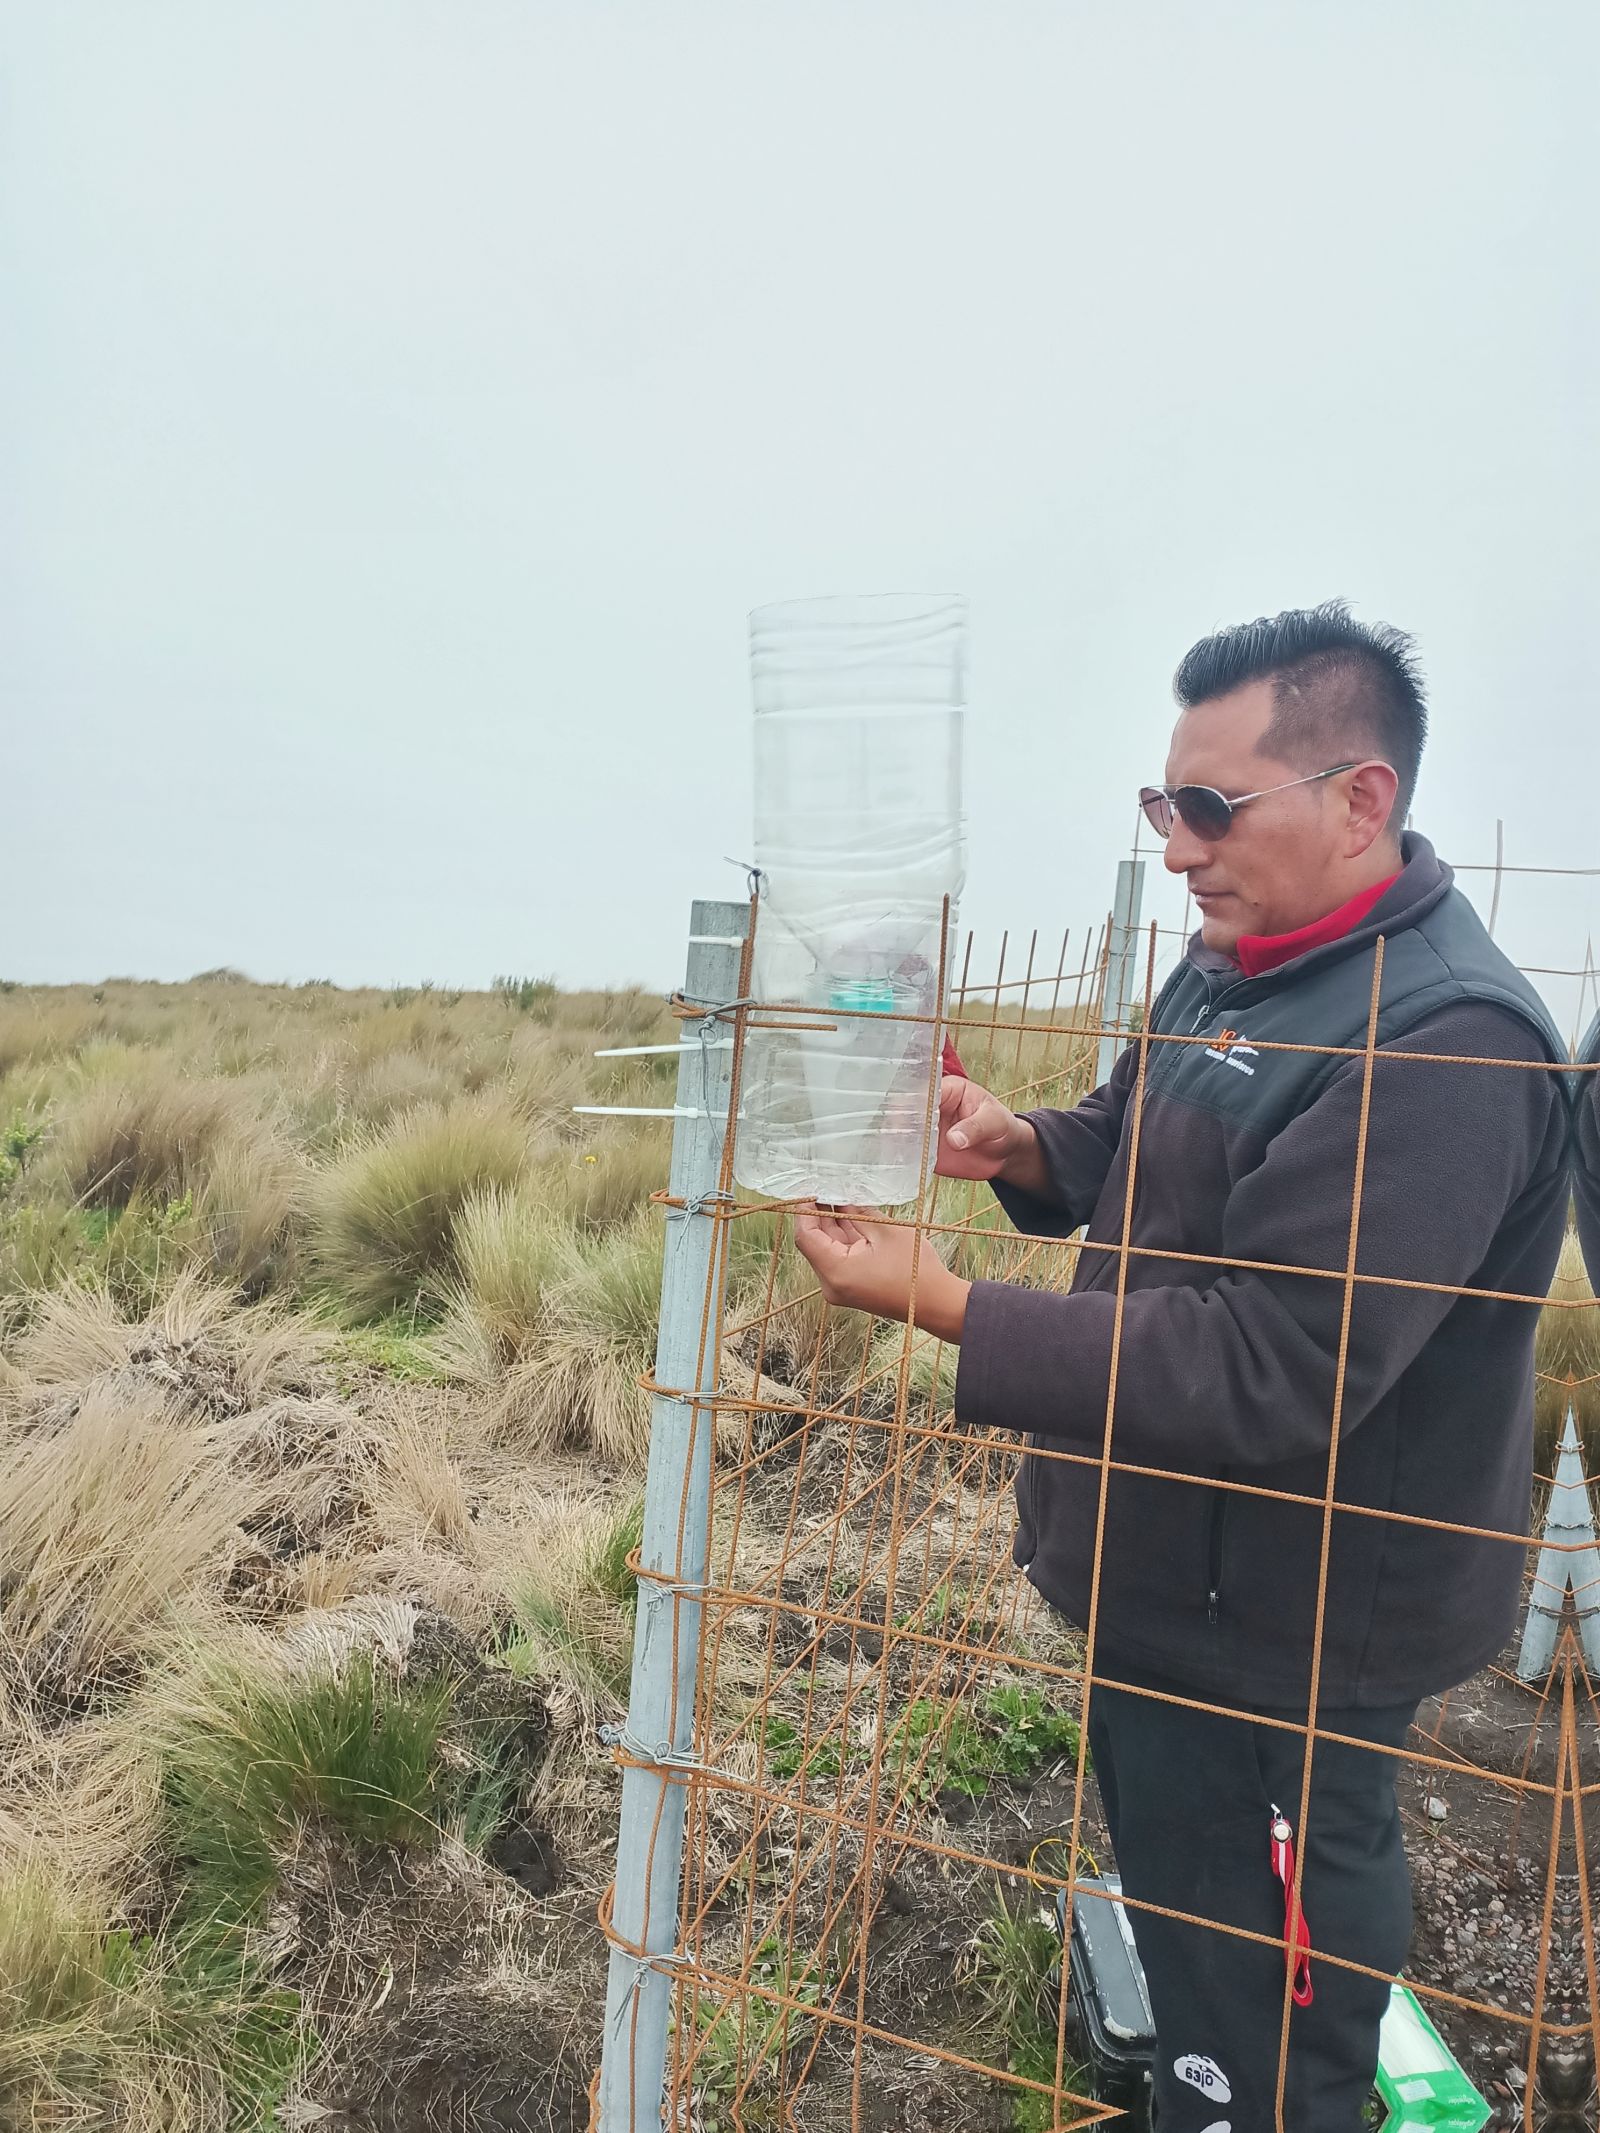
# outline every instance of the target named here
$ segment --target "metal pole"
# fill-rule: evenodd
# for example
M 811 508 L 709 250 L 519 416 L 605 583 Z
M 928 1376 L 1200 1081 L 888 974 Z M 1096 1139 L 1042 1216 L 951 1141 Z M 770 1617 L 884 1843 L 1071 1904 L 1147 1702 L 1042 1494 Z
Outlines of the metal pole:
M 726 1226 L 704 1210 L 719 1186 L 733 1061 L 728 1022 L 708 1018 L 683 1025 L 669 1188 L 688 1207 L 668 1212 L 655 1381 L 692 1397 L 654 1397 L 640 1562 L 639 1597 L 626 1728 L 611 1738 L 625 1753 L 611 1926 L 614 1938 L 609 1967 L 598 2101 L 600 2133 L 660 2133 L 679 1914 L 688 1771 L 693 1752 L 698 1657 L 709 1538 L 713 1412 L 691 1398 L 714 1393 L 715 1339 L 723 1285 Z M 685 993 L 691 1003 L 713 1005 L 735 1001 L 750 913 L 745 903 L 697 902 L 692 907 Z
M 1136 952 L 1142 906 L 1144 861 L 1126 860 L 1118 863 L 1116 890 L 1108 938 L 1106 979 L 1102 1004 L 1102 1022 L 1106 1032 L 1099 1041 L 1096 1070 L 1096 1087 L 1105 1083 L 1129 1033 L 1134 995 Z
M 1529 1683 L 1543 1680 L 1550 1670 L 1563 1613 L 1570 1593 L 1577 1629 L 1590 1663 L 1600 1670 L 1600 1549 L 1573 1412 L 1569 1406 L 1564 1423 L 1517 1666 L 1518 1678 Z

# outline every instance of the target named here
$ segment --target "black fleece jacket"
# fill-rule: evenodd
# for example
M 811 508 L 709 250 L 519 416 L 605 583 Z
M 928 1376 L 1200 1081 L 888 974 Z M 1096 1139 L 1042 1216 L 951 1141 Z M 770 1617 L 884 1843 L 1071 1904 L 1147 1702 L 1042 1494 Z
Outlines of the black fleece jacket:
M 1150 1041 L 1123 1052 L 1109 1081 L 1071 1111 L 1031 1113 L 1051 1185 L 1047 1198 L 997 1189 L 1020 1231 L 1064 1240 L 1088 1222 L 1070 1292 L 979 1281 L 968 1303 L 955 1400 L 963 1422 L 1030 1432 L 1018 1482 L 1017 1560 L 1050 1603 L 1086 1627 L 1096 1562 L 1101 1458 L 1110 1413 L 1110 1472 L 1098 1556 L 1097 1668 L 1150 1667 L 1211 1697 L 1291 1705 L 1305 1697 L 1316 1614 L 1365 1059 L 1272 1046 L 1365 1046 L 1378 937 L 1385 957 L 1360 1198 L 1356 1274 L 1350 1302 L 1328 1559 L 1320 1699 L 1334 1705 L 1384 1705 L 1440 1691 L 1486 1664 L 1513 1632 L 1523 1547 L 1450 1529 L 1526 1534 L 1530 1499 L 1534 1306 L 1474 1291 L 1543 1298 L 1559 1251 L 1569 1184 L 1565 1053 L 1532 989 L 1500 955 L 1424 839 L 1407 837 L 1403 874 L 1355 933 L 1252 981 L 1195 941 L 1152 1013 Z M 1117 1293 L 1135 1111 L 1139 1137 L 1119 1340 Z

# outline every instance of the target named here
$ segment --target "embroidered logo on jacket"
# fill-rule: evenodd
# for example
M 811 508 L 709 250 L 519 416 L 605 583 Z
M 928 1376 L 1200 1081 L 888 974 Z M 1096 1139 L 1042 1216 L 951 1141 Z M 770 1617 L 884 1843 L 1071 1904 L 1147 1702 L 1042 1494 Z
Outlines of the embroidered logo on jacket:
M 1205 1058 L 1227 1065 L 1247 1075 L 1253 1075 L 1257 1069 L 1248 1062 L 1259 1057 L 1257 1050 L 1248 1044 L 1241 1033 L 1228 1029 L 1219 1033 L 1214 1045 L 1206 1048 L 1204 1054 Z

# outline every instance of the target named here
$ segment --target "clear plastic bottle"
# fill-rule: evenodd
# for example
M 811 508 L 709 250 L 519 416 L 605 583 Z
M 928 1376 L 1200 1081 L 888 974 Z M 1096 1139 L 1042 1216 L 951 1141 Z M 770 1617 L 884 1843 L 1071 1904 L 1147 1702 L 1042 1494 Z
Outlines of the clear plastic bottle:
M 789 602 L 756 610 L 751 617 L 751 663 L 755 718 L 755 863 L 763 870 L 753 980 L 758 1000 L 799 1006 L 830 1030 L 752 1032 L 746 1056 L 735 1169 L 740 1184 L 776 1197 L 813 1197 L 828 1204 L 896 1205 L 916 1197 L 932 1159 L 927 1112 L 945 899 L 951 899 L 951 941 L 964 868 L 961 768 L 967 657 L 966 603 L 958 597 L 902 595 Z

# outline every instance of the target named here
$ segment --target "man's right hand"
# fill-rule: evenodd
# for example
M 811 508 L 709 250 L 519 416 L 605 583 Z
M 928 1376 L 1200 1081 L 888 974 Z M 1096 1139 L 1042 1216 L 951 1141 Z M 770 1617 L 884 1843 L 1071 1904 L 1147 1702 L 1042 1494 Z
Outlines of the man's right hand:
M 935 1168 L 939 1175 L 951 1178 L 988 1181 L 996 1179 L 1040 1195 L 1048 1189 L 1034 1128 L 1029 1121 L 1017 1116 L 995 1096 L 964 1076 L 945 1074 L 941 1083 L 939 1106 L 939 1137 Z

